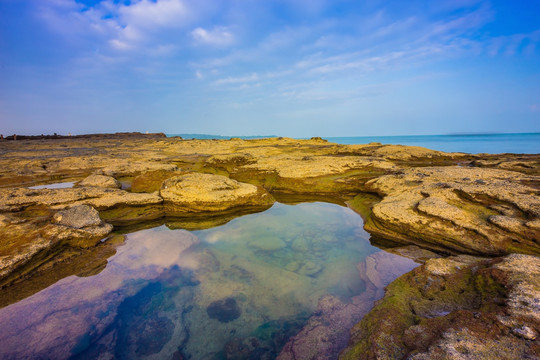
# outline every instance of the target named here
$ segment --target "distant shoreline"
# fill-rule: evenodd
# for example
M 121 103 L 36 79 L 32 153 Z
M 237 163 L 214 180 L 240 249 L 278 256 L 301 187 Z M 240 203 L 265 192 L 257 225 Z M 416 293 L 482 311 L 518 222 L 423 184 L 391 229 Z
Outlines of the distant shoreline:
M 129 132 L 118 132 L 114 133 L 97 133 L 93 134 L 71 135 L 61 135 L 57 134 L 49 135 L 51 134 L 43 135 L 21 135 L 15 134 L 0 138 L 3 140 L 40 140 L 63 139 L 88 139 L 97 138 L 101 139 L 108 138 L 135 138 L 148 137 L 152 138 L 157 137 L 163 138 L 168 137 L 163 133 L 151 133 Z

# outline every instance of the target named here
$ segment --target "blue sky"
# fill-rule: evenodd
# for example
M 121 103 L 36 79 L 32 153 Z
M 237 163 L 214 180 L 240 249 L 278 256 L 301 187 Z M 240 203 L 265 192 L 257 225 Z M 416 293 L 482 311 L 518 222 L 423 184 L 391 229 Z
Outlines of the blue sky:
M 203 133 L 233 135 L 339 136 L 433 134 L 480 132 L 540 132 L 540 1 L 456 0 L 421 1 L 287 0 L 0 0 L 0 134 L 80 133 L 127 131 L 162 131 L 168 133 Z

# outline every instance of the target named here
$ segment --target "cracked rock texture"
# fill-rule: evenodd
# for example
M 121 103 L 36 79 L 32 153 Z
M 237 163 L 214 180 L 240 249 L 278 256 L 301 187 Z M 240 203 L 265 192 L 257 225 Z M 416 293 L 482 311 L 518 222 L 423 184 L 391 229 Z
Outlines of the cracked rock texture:
M 536 359 L 540 353 L 540 342 L 537 336 L 540 329 L 540 259 L 536 256 L 513 254 L 505 257 L 489 259 L 464 255 L 443 259 L 430 259 L 425 264 L 402 276 L 389 285 L 384 298 L 352 329 L 350 345 L 341 355 L 340 359 L 472 359 Z
M 371 219 L 366 223 L 366 229 L 374 234 L 439 250 L 450 250 L 457 253 L 500 255 L 516 252 L 535 254 L 540 253 L 540 229 L 538 225 L 540 214 L 540 190 L 527 184 L 537 181 L 537 177 L 509 171 L 495 169 L 463 168 L 451 166 L 407 169 L 395 175 L 387 175 L 371 181 L 365 186 L 383 196 L 383 200 L 373 207 Z

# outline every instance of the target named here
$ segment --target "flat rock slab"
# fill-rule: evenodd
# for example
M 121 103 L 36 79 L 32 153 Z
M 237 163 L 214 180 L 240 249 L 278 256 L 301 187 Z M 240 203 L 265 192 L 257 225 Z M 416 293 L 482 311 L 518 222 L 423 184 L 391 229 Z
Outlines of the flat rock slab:
M 122 187 L 121 183 L 112 176 L 100 175 L 90 175 L 77 184 L 77 186 L 89 186 L 107 188 L 116 188 L 118 189 Z
M 175 209 L 179 212 L 194 212 L 223 211 L 242 206 L 267 206 L 274 202 L 272 196 L 263 189 L 254 185 L 239 182 L 224 176 L 219 175 L 196 173 L 190 173 L 170 178 L 164 182 L 160 191 L 160 195 L 169 207 L 169 211 L 173 213 Z

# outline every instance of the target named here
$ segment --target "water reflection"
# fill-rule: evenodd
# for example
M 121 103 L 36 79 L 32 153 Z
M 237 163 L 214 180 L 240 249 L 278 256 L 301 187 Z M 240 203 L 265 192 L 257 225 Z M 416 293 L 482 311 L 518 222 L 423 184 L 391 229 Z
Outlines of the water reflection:
M 142 358 L 209 359 L 276 358 L 290 337 L 298 334 L 321 305 L 320 299 L 331 298 L 343 304 L 362 302 L 360 295 L 367 294 L 366 287 L 373 286 L 368 275 L 378 279 L 376 273 L 392 266 L 392 261 L 377 260 L 378 249 L 370 245 L 360 217 L 347 208 L 325 203 L 306 203 L 293 206 L 278 203 L 265 212 L 237 218 L 223 226 L 201 231 L 171 230 L 164 226 L 129 234 L 102 272 L 94 276 L 83 278 L 71 276 L 28 298 L 0 310 L 0 358 L 106 358 L 129 359 Z M 389 272 L 394 277 L 416 266 L 409 260 L 403 260 L 400 267 Z M 365 303 L 374 301 L 370 294 Z
M 60 183 L 56 183 L 40 185 L 33 186 L 27 187 L 30 189 L 53 189 L 70 188 L 74 186 L 75 182 L 64 182 Z

